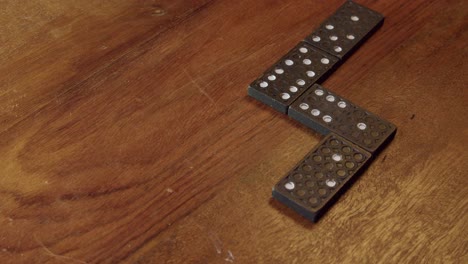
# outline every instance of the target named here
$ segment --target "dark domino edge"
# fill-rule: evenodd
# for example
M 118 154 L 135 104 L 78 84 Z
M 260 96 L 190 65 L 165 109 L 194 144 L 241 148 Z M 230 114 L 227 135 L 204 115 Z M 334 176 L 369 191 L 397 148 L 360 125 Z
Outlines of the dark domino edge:
M 381 14 L 351 1 L 347 1 L 332 15 L 324 22 L 310 35 L 306 37 L 305 41 L 318 48 L 341 59 L 345 59 L 379 28 L 383 24 L 384 16 Z
M 275 199 L 290 207 L 309 220 L 316 222 L 351 184 L 367 166 L 370 162 L 371 158 L 371 154 L 345 139 L 332 133 L 325 138 L 277 184 L 273 188 L 272 194 Z
M 288 115 L 292 118 L 324 135 L 333 132 L 339 135 L 373 153 L 377 152 L 383 148 L 393 137 L 396 131 L 396 126 L 389 122 L 347 100 L 317 84 L 316 84 L 295 101 L 290 107 Z
M 323 79 L 332 72 L 334 66 L 338 61 L 338 59 L 328 54 L 313 47 L 305 42 L 301 42 L 290 51 L 265 72 L 258 79 L 251 83 L 248 89 L 248 94 L 252 97 L 270 106 L 281 113 L 287 113 L 288 107 L 294 101 L 305 91 L 316 82 Z

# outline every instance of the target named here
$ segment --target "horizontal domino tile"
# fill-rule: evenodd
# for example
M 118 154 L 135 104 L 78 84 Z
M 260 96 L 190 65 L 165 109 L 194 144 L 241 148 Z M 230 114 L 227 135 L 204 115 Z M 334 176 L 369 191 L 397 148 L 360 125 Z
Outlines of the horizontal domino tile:
M 288 112 L 290 117 L 323 134 L 327 134 L 333 132 L 345 138 L 371 152 L 376 152 L 393 136 L 396 131 L 396 127 L 391 123 L 362 108 L 317 84 L 315 84 L 292 104 Z
M 339 196 L 353 179 L 363 170 L 370 160 L 371 154 L 345 139 L 334 134 L 329 134 L 302 160 L 281 180 L 275 186 L 272 193 L 274 198 L 291 208 L 310 220 L 315 222 Z
M 351 1 L 347 1 L 332 15 L 324 22 L 310 35 L 304 40 L 318 48 L 342 59 L 350 55 L 355 48 L 356 48 L 377 29 L 382 25 L 384 19 L 383 15 Z
M 304 91 L 331 71 L 338 59 L 328 54 L 313 47 L 305 42 L 301 42 L 271 67 L 264 72 L 258 79 L 251 83 L 248 89 L 249 95 L 283 113 L 287 113 L 288 106 L 301 95 Z

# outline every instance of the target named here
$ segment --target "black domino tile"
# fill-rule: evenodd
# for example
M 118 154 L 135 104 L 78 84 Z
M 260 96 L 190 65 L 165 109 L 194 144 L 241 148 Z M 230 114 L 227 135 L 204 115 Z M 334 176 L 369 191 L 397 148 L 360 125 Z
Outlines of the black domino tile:
M 317 49 L 305 42 L 301 42 L 267 70 L 257 79 L 251 83 L 248 89 L 248 94 L 267 105 L 282 113 L 287 113 L 288 107 L 295 100 L 308 88 L 316 82 L 326 77 L 332 70 L 338 59 L 324 52 Z
M 396 127 L 391 123 L 362 108 L 317 84 L 315 84 L 292 104 L 288 112 L 289 116 L 322 134 L 326 134 L 333 132 L 349 140 L 367 150 L 373 153 L 379 151 L 388 141 L 392 139 L 396 131 Z
M 383 24 L 384 17 L 379 13 L 351 1 L 346 1 L 339 9 L 324 22 L 310 35 L 305 39 L 308 43 L 341 59 L 345 59 L 347 57 L 375 31 Z
M 345 139 L 332 133 L 326 137 L 309 153 L 282 179 L 274 186 L 272 193 L 273 197 L 294 210 L 311 221 L 316 222 L 361 173 L 369 163 L 371 158 L 371 154 Z

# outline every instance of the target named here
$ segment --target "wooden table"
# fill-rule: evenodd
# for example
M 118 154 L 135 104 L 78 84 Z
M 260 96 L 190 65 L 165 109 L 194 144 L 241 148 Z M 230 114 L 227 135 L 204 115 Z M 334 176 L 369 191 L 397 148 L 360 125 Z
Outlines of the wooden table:
M 320 222 L 313 224 L 271 198 L 271 187 L 321 139 L 319 135 L 247 96 L 247 85 L 342 4 L 343 0 L 323 1 L 175 0 L 147 1 L 62 1 L 58 0 L 26 1 L 0 1 L 0 223 L 0 263 L 394 263 L 468 263 L 468 194 L 467 59 L 467 2 L 461 0 L 445 1 L 363 0 L 359 2 L 386 15 L 384 26 L 329 78 L 324 82 L 325 86 L 396 124 L 399 130 L 394 140 Z

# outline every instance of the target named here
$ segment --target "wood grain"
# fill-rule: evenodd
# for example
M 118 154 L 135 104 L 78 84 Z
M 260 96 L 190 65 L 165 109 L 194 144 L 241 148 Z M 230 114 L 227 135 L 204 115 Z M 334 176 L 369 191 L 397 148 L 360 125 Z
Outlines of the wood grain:
M 468 263 L 467 222 L 468 195 L 467 164 L 468 129 L 465 117 L 467 109 L 467 4 L 463 1 L 358 1 L 386 15 L 385 25 L 323 84 L 327 87 L 396 124 L 399 129 L 393 142 L 318 224 L 313 224 L 271 199 L 271 187 L 320 140 L 319 135 L 248 97 L 246 91 L 247 84 L 308 33 L 339 6 L 342 1 L 171 1 L 47 1 L 38 2 L 1 1 L 0 94 L 0 263 L 378 263 Z

